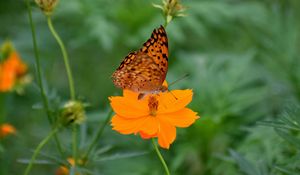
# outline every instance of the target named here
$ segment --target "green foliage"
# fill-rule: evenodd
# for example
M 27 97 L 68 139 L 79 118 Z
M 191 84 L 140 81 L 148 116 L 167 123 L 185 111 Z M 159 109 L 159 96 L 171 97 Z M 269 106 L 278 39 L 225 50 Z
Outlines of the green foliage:
M 300 97 L 300 0 L 190 0 L 181 2 L 187 6 L 187 17 L 177 18 L 168 25 L 169 49 L 170 54 L 167 81 L 172 82 L 188 72 L 189 77 L 175 84 L 171 89 L 190 88 L 194 89 L 194 97 L 191 106 L 201 117 L 191 128 L 178 131 L 176 140 L 169 151 L 163 151 L 172 173 L 178 175 L 216 175 L 220 174 L 237 175 L 241 174 L 254 175 L 292 175 L 299 174 L 300 148 L 300 115 L 299 111 Z M 152 7 L 151 3 L 157 3 L 161 1 L 132 0 L 122 1 L 95 1 L 81 0 L 65 1 L 61 0 L 53 17 L 53 23 L 67 47 L 74 76 L 75 86 L 80 99 L 91 104 L 87 109 L 87 121 L 80 128 L 79 152 L 86 149 L 100 126 L 104 123 L 109 105 L 107 97 L 122 93 L 113 87 L 110 78 L 112 73 L 126 54 L 140 47 L 154 28 L 164 22 L 159 10 Z M 0 96 L 0 115 L 6 116 L 0 120 L 15 124 L 19 134 L 0 141 L 0 174 L 18 174 L 22 173 L 33 148 L 46 136 L 50 128 L 42 108 L 40 96 L 37 86 L 33 84 L 26 88 L 23 96 L 10 93 L 6 97 Z M 117 134 L 107 126 L 96 148 L 92 152 L 92 163 L 83 172 L 109 175 L 118 174 L 151 175 L 160 174 L 163 170 L 148 142 L 134 136 L 125 136 Z M 36 27 L 39 48 L 42 61 L 43 75 L 51 110 L 55 114 L 64 102 L 68 100 L 68 85 L 59 48 L 49 32 L 45 18 L 38 8 L 33 7 L 33 16 Z M 0 43 L 9 38 L 30 67 L 30 73 L 34 75 L 34 56 L 26 7 L 23 2 L 0 1 Z M 70 127 L 61 131 L 60 139 L 68 151 L 64 159 L 59 156 L 54 142 L 47 145 L 38 159 L 32 174 L 54 174 L 56 168 L 63 164 L 67 165 L 65 158 L 71 156 L 72 152 L 71 148 Z

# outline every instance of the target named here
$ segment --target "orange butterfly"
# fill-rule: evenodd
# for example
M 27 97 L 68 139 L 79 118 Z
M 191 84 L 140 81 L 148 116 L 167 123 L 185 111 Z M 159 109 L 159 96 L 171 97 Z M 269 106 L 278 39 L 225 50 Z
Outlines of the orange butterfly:
M 167 90 L 167 86 L 163 86 L 164 79 L 165 80 L 168 68 L 168 40 L 166 32 L 163 26 L 160 26 L 158 29 L 154 29 L 150 38 L 144 43 L 142 48 L 137 51 L 131 52 L 126 56 L 112 76 L 113 82 L 115 86 L 123 89 L 127 89 L 136 92 L 140 93 L 139 98 L 140 99 L 146 94 L 150 94 L 162 92 Z

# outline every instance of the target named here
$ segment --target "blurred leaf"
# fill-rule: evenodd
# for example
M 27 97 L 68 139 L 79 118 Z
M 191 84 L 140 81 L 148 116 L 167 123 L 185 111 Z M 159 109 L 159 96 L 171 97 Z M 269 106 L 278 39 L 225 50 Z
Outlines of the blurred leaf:
M 262 172 L 265 174 L 261 174 L 260 171 L 259 171 L 255 168 L 253 164 L 252 164 L 239 154 L 236 152 L 232 150 L 229 150 L 230 154 L 236 161 L 239 166 L 240 170 L 246 174 L 249 175 L 268 175 L 264 173 L 266 172 Z
M 110 161 L 118 159 L 130 158 L 133 157 L 142 156 L 149 153 L 150 152 L 131 152 L 129 153 L 116 153 L 112 155 L 106 156 L 99 156 L 99 157 L 94 159 L 94 161 L 98 162 L 103 161 Z
M 53 162 L 48 160 L 44 160 L 40 159 L 41 160 L 36 160 L 32 163 L 37 164 L 41 164 L 39 165 L 48 164 L 55 164 Z M 18 159 L 18 161 L 17 159 L 18 163 L 26 164 L 30 164 L 28 163 L 32 160 L 28 159 Z
M 295 148 L 296 146 L 299 151 L 300 149 L 300 139 L 292 136 L 291 134 L 281 129 L 276 129 L 277 134 L 284 139 L 295 146 Z

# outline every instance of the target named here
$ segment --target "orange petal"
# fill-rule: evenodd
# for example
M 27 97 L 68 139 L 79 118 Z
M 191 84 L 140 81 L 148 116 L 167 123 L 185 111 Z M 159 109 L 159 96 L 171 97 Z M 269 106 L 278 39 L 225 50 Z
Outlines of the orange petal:
M 111 97 L 109 98 L 111 106 L 115 112 L 116 113 L 121 116 L 128 119 L 141 117 L 143 116 L 147 116 L 149 112 L 148 108 L 147 101 L 143 100 L 139 100 L 128 97 L 123 97 L 118 96 L 114 97 Z
M 193 94 L 192 90 L 190 89 L 186 90 L 174 90 L 170 92 L 162 93 L 159 94 L 159 102 L 158 113 L 160 113 L 161 114 L 174 112 L 182 109 L 191 102 Z
M 161 120 L 160 121 L 160 131 L 158 133 L 158 141 L 159 145 L 163 148 L 169 149 L 171 142 L 172 144 L 176 137 L 176 130 L 175 126 L 172 125 L 168 123 Z
M 0 71 L 0 93 L 1 91 L 5 92 L 3 91 L 8 91 L 12 89 L 15 83 L 16 75 L 14 70 L 13 67 L 12 67 L 8 64 L 3 64 L 2 66 L 1 64 Z
M 0 138 L 4 137 L 8 135 L 14 134 L 16 133 L 16 129 L 13 125 L 5 123 L 1 125 L 0 126 Z
M 134 92 L 129 90 L 124 89 L 123 92 L 123 96 L 127 98 L 136 99 L 137 101 L 139 93 Z
M 194 123 L 199 117 L 196 112 L 192 111 L 191 109 L 185 108 L 178 111 L 171 113 L 163 114 L 159 114 L 157 117 L 162 120 L 167 122 L 177 127 L 187 127 Z
M 145 122 L 147 118 L 145 117 L 138 118 L 134 119 L 127 119 L 117 115 L 114 115 L 111 121 L 111 125 L 113 126 L 113 130 L 115 130 L 121 133 L 122 134 L 131 134 L 136 133 L 140 130 L 140 126 Z
M 64 166 L 60 166 L 55 172 L 55 175 L 69 175 L 70 173 L 69 174 L 69 169 L 68 168 Z
M 140 126 L 140 131 L 145 135 L 156 135 L 158 131 L 159 126 L 159 122 L 157 118 L 152 116 L 148 116 L 144 123 Z
M 157 134 L 152 135 L 148 135 L 142 132 L 139 132 L 139 133 L 141 137 L 141 138 L 145 139 L 149 139 L 152 138 L 157 137 Z

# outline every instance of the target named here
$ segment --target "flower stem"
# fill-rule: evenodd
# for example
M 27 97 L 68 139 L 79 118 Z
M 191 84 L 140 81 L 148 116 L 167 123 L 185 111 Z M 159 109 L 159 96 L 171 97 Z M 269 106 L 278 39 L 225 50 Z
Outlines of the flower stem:
M 163 157 L 160 152 L 158 148 L 156 143 L 155 142 L 154 138 L 152 138 L 152 143 L 159 158 L 165 170 L 166 175 L 170 175 L 170 173 L 167 165 L 163 158 Z
M 70 94 L 71 100 L 75 100 L 75 91 L 73 78 L 71 69 L 70 67 L 68 55 L 64 44 L 60 37 L 54 28 L 52 23 L 51 16 L 47 16 L 47 20 L 48 26 L 53 36 L 56 40 L 60 47 L 63 55 L 63 59 L 64 61 L 67 74 L 69 84 Z M 74 164 L 74 168 L 76 167 L 77 163 L 77 126 L 74 124 L 72 132 L 72 144 L 73 152 Z
M 104 122 L 97 132 L 97 133 L 93 139 L 93 140 L 89 146 L 86 153 L 85 154 L 83 158 L 85 159 L 83 160 L 88 160 L 88 158 L 92 150 L 98 141 L 101 136 L 103 132 L 105 127 L 109 121 L 113 112 L 110 108 L 110 111 L 108 113 Z
M 26 3 L 28 11 L 28 15 L 30 23 L 31 31 L 32 35 L 32 39 L 34 48 L 35 60 L 36 64 L 35 64 L 37 80 L 38 80 L 38 84 L 40 91 L 41 96 L 43 101 L 43 104 L 47 114 L 48 119 L 51 125 L 53 122 L 51 116 L 51 114 L 49 108 L 48 100 L 46 95 L 42 81 L 41 68 L 40 61 L 37 44 L 35 32 L 35 29 L 32 18 L 32 12 L 29 0 L 26 0 Z
M 73 152 L 74 166 L 73 165 L 74 169 L 74 170 L 76 174 L 77 159 L 77 125 L 74 123 L 72 127 L 73 127 L 72 130 L 72 148 Z
M 71 69 L 70 67 L 68 55 L 65 47 L 60 37 L 57 33 L 53 26 L 52 21 L 50 16 L 47 16 L 47 20 L 48 26 L 52 34 L 56 40 L 60 47 L 62 52 L 65 65 L 65 66 L 67 73 L 69 84 L 70 92 L 70 96 L 72 100 L 75 100 L 75 91 L 73 78 Z
M 46 112 L 47 117 L 49 122 L 52 126 L 52 130 L 54 126 L 53 124 L 53 121 L 51 117 L 51 111 L 50 111 L 48 99 L 46 95 L 44 85 L 43 87 L 40 60 L 38 50 L 36 38 L 35 29 L 32 18 L 32 12 L 29 0 L 26 0 L 26 4 L 28 13 L 28 16 L 30 24 L 32 36 L 33 46 L 34 46 L 35 62 L 36 74 L 38 82 L 39 90 L 40 88 L 40 93 L 42 98 L 44 109 Z M 56 134 L 54 136 L 58 151 L 59 151 L 62 157 L 64 157 L 63 149 L 62 148 L 58 138 Z
M 6 99 L 5 101 L 6 97 L 6 93 L 0 93 L 0 123 L 4 123 L 5 121 L 5 116 L 6 114 L 5 115 L 6 105 Z
M 48 143 L 53 136 L 57 133 L 58 129 L 59 128 L 56 128 L 52 130 L 47 137 L 46 137 L 42 140 L 34 151 L 34 152 L 33 156 L 32 156 L 30 161 L 24 173 L 24 175 L 28 175 L 30 171 L 37 156 L 43 147 L 44 145 L 45 147 L 46 143 Z
M 164 28 L 166 28 L 169 23 L 167 21 L 167 15 L 165 18 Z

